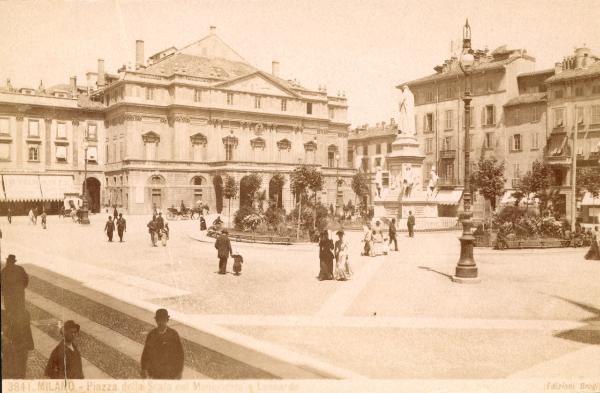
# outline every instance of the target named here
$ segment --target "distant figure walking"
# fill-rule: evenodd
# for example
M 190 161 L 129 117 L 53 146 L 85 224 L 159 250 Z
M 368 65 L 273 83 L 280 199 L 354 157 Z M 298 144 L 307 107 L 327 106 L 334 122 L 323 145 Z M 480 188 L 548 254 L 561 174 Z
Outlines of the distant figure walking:
M 323 230 L 320 235 L 319 248 L 320 270 L 318 277 L 319 281 L 326 280 L 332 280 L 333 278 L 334 243 L 329 237 L 327 230 Z
M 409 234 L 409 237 L 414 237 L 414 230 L 415 222 L 415 218 L 412 213 L 412 211 L 409 211 L 409 215 L 407 221 L 407 226 Z
M 338 231 L 337 233 L 338 239 L 335 244 L 334 251 L 335 251 L 336 263 L 334 270 L 334 278 L 337 280 L 344 281 L 350 278 L 353 273 L 348 261 L 349 251 L 348 253 L 349 248 L 348 244 L 344 238 L 344 231 Z
M 391 222 L 388 229 L 388 233 L 389 239 L 388 246 L 392 244 L 393 241 L 395 247 L 395 251 L 398 251 L 398 245 L 396 235 L 397 231 L 396 226 L 396 219 L 392 218 Z
M 158 309 L 155 314 L 155 319 L 157 326 L 147 335 L 141 359 L 141 374 L 142 378 L 160 379 L 181 379 L 184 366 L 184 353 L 180 338 L 177 332 L 173 329 L 167 326 L 170 317 L 166 309 Z
M 219 274 L 226 274 L 227 263 L 229 256 L 233 256 L 232 249 L 230 240 L 228 237 L 228 233 L 227 229 L 223 229 L 221 233 L 218 237 L 215 243 L 215 247 L 218 251 L 219 267 Z
M 202 214 L 199 218 L 200 224 L 200 229 L 201 231 L 205 231 L 207 228 L 206 221 Z
M 28 352 L 34 349 L 34 345 L 30 323 L 30 314 L 24 309 L 18 309 L 10 315 L 8 313 L 5 317 L 3 335 L 2 352 L 3 356 L 2 363 L 2 378 L 11 379 L 25 379 L 27 366 Z
M 46 229 L 47 227 L 47 216 L 45 211 L 44 209 L 41 215 L 41 224 L 43 229 Z
M 123 218 L 122 213 L 119 213 L 119 214 L 116 225 L 119 238 L 119 242 L 123 242 L 123 237 L 125 231 L 126 233 L 126 220 L 127 219 Z
M 165 223 L 163 228 L 159 233 L 159 238 L 161 241 L 163 246 L 166 246 L 169 239 L 169 232 L 170 232 L 168 223 Z
M 376 221 L 375 226 L 372 232 L 373 236 L 373 243 L 374 249 L 373 253 L 376 257 L 377 256 L 383 255 L 383 245 L 384 241 L 383 234 L 383 230 L 380 221 Z
M 595 226 L 594 230 L 592 233 L 592 239 L 591 243 L 590 248 L 586 254 L 585 257 L 586 260 L 600 260 L 600 231 L 598 226 Z
M 37 222 L 38 214 L 38 210 L 36 206 L 33 210 L 34 219 L 34 223 L 36 226 Z
M 373 256 L 373 234 L 372 232 L 370 223 L 367 223 L 367 224 L 364 229 L 364 249 L 362 255 L 367 256 Z
M 114 206 L 113 215 L 115 222 L 119 216 L 119 215 L 116 205 Z
M 12 213 L 10 207 L 7 210 L 7 219 L 10 225 L 12 222 Z
M 157 235 L 156 217 L 153 217 L 149 222 L 147 225 L 149 233 L 151 238 L 151 242 L 153 247 L 156 247 Z
M 109 216 L 104 229 L 108 237 L 108 241 L 111 242 L 112 242 L 115 226 L 113 221 L 112 216 Z
M 45 371 L 45 375 L 51 379 L 84 379 L 81 355 L 76 343 L 80 330 L 80 325 L 76 324 L 73 320 L 67 320 L 61 330 L 63 337 L 61 341 L 52 352 L 48 361 Z
M 25 289 L 28 285 L 29 281 L 29 277 L 24 268 L 16 265 L 17 260 L 15 254 L 9 254 L 6 260 L 6 266 L 0 271 L 0 289 L 4 298 L 5 309 L 8 316 L 15 313 L 18 310 L 25 309 Z
M 35 225 L 35 220 L 33 210 L 34 209 L 30 209 L 28 213 L 29 222 L 31 225 Z

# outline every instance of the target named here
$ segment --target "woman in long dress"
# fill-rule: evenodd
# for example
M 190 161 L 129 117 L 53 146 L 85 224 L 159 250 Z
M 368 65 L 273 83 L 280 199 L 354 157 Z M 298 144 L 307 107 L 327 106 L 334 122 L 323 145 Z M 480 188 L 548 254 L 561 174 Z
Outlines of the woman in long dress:
M 592 231 L 593 236 L 590 248 L 586 254 L 585 257 L 586 260 L 600 260 L 600 231 L 597 226 L 596 226 L 593 232 Z
M 349 247 L 348 244 L 344 238 L 344 231 L 338 231 L 337 233 L 338 239 L 335 244 L 335 248 L 336 264 L 334 270 L 334 278 L 337 280 L 344 281 L 350 278 L 353 273 L 348 261 L 348 251 Z
M 333 280 L 333 265 L 334 253 L 333 255 L 334 246 L 333 241 L 329 237 L 327 230 L 323 230 L 321 234 L 319 244 L 320 272 L 318 278 L 320 281 L 325 280 Z
M 381 224 L 378 220 L 373 231 L 374 255 L 375 256 L 383 255 L 383 242 L 384 242 Z
M 366 256 L 373 256 L 373 243 L 372 238 L 373 234 L 369 223 L 364 228 L 364 249 L 361 255 Z

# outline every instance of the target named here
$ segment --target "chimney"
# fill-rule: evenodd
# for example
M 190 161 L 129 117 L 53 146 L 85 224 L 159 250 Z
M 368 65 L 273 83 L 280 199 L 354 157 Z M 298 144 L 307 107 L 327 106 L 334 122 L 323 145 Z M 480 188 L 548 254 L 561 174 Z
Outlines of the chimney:
M 209 31 L 209 35 L 215 35 L 216 33 L 216 26 L 210 26 Z
M 279 77 L 280 64 L 278 61 L 274 60 L 272 62 L 272 75 L 275 77 Z
M 103 87 L 106 85 L 105 80 L 104 61 L 103 59 L 98 59 L 98 67 L 97 86 L 99 87 Z
M 77 95 L 77 78 L 76 76 L 72 76 L 71 78 L 70 76 L 70 89 L 72 97 L 76 97 Z
M 563 63 L 561 62 L 556 62 L 555 65 L 555 75 L 557 75 L 561 73 L 563 69 Z
M 136 70 L 142 68 L 144 68 L 144 41 L 142 40 L 136 40 L 135 67 Z

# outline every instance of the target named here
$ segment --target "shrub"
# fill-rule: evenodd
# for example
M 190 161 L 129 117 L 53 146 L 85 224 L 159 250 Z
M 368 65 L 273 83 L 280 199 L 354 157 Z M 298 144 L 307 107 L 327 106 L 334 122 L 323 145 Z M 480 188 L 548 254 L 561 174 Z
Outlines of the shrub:
M 260 224 L 264 222 L 264 218 L 258 214 L 253 212 L 250 214 L 245 216 L 242 220 L 242 229 L 245 231 L 255 231 L 258 227 Z
M 247 206 L 241 206 L 239 210 L 235 213 L 234 222 L 235 228 L 239 230 L 244 230 L 244 226 L 243 221 L 245 217 L 255 213 L 253 208 L 251 206 L 245 205 Z
M 285 210 L 282 208 L 276 208 L 275 204 L 270 204 L 272 205 L 266 210 L 264 215 L 265 221 L 269 228 L 276 230 L 279 225 L 285 222 Z

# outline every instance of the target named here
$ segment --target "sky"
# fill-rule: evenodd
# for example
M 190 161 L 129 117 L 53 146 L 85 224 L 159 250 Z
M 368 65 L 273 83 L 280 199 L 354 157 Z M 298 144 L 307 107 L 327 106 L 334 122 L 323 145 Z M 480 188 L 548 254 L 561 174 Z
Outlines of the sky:
M 41 79 L 46 87 L 67 82 L 75 74 L 82 85 L 87 71 L 96 71 L 98 57 L 105 59 L 107 72 L 114 72 L 123 64 L 135 62 L 135 39 L 145 40 L 145 57 L 172 46 L 179 48 L 205 37 L 211 25 L 217 26 L 217 34 L 253 66 L 270 72 L 272 59 L 280 62 L 280 75 L 286 79 L 296 79 L 305 86 L 316 90 L 319 85 L 326 85 L 331 96 L 344 91 L 349 104 L 348 119 L 352 126 L 389 120 L 397 115 L 398 92 L 395 85 L 433 73 L 433 67 L 450 57 L 452 40 L 460 45 L 465 18 L 470 19 L 473 47 L 493 49 L 504 44 L 511 48 L 524 48 L 537 59 L 536 69 L 548 68 L 573 52 L 574 48 L 585 44 L 600 56 L 600 0 L 498 0 L 494 1 L 404 0 L 368 1 L 364 0 L 198 1 L 135 1 L 131 0 L 93 1 L 57 1 L 0 1 L 0 85 L 9 77 L 14 87 L 37 87 Z

